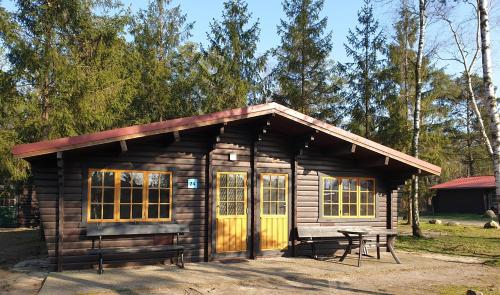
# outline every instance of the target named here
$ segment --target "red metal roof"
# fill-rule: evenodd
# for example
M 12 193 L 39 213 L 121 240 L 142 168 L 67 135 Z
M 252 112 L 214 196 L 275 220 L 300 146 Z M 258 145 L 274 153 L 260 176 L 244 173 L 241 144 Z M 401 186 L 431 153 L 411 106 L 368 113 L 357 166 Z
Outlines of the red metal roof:
M 61 138 L 14 146 L 12 152 L 17 158 L 25 158 L 96 145 L 158 134 L 184 130 L 199 127 L 206 126 L 266 115 L 275 114 L 315 129 L 319 131 L 352 143 L 360 147 L 370 150 L 432 174 L 439 175 L 441 171 L 440 167 L 382 145 L 357 135 L 351 133 L 276 103 L 263 104 L 234 109 L 203 115 L 174 119 L 166 121 L 120 128 L 77 136 Z
M 476 188 L 495 188 L 495 180 L 494 176 L 473 176 L 475 177 L 460 178 L 436 185 L 431 187 L 431 189 L 439 190 L 440 189 L 453 189 Z

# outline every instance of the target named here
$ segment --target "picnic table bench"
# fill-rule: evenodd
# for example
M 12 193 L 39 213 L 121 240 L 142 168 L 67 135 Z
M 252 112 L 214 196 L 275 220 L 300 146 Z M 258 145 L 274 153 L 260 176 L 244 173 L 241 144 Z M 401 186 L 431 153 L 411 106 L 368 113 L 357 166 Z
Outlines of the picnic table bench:
M 176 264 L 179 268 L 184 268 L 184 246 L 179 244 L 179 236 L 189 232 L 188 226 L 181 224 L 107 224 L 91 223 L 87 225 L 87 236 L 91 238 L 98 238 L 98 248 L 92 247 L 87 253 L 97 256 L 99 266 L 98 271 L 99 275 L 103 273 L 103 267 L 104 257 L 113 254 L 131 254 L 155 252 L 175 252 Z M 102 248 L 101 243 L 103 237 L 145 235 L 151 235 L 153 234 L 174 234 L 177 238 L 175 244 L 149 246 L 139 246 L 112 248 Z
M 362 255 L 369 256 L 366 247 L 367 243 L 374 243 L 377 251 L 377 259 L 380 259 L 380 247 L 386 246 L 393 257 L 398 264 L 401 263 L 394 250 L 394 242 L 397 235 L 397 231 L 390 229 L 382 229 L 370 227 L 346 226 L 300 226 L 297 228 L 299 240 L 304 243 L 309 243 L 312 247 L 312 257 L 317 260 L 316 248 L 316 244 L 321 243 L 327 243 L 341 239 L 348 239 L 348 244 L 340 260 L 342 262 L 353 249 L 359 248 L 358 257 L 358 266 L 360 266 Z M 380 236 L 387 236 L 387 241 L 385 244 L 380 242 Z M 375 241 L 368 239 L 367 236 L 375 236 Z

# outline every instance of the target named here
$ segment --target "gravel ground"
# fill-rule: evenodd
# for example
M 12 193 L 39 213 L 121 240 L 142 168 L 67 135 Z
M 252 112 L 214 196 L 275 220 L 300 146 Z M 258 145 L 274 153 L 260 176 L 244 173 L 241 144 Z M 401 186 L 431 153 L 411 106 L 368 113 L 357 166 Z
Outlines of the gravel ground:
M 39 294 L 198 294 L 282 294 L 306 293 L 363 294 L 436 294 L 444 287 L 452 285 L 463 285 L 483 288 L 495 293 L 500 291 L 500 269 L 483 265 L 481 261 L 441 255 L 435 256 L 429 254 L 399 253 L 403 264 L 397 266 L 388 253 L 383 253 L 381 261 L 368 257 L 358 269 L 356 262 L 353 255 L 340 264 L 336 258 L 317 261 L 307 258 L 286 258 L 280 257 L 259 259 L 254 261 L 246 260 L 232 260 L 224 262 L 200 263 L 189 263 L 184 270 L 171 266 L 151 266 L 123 269 L 108 269 L 101 277 L 93 270 L 50 273 Z

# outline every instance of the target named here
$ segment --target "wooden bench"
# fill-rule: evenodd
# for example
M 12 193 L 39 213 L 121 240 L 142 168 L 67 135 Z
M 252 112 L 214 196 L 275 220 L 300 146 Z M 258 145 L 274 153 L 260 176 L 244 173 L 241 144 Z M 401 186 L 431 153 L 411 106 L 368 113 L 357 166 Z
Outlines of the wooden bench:
M 346 236 L 338 231 L 341 230 L 346 230 L 350 229 L 357 230 L 363 229 L 370 230 L 366 227 L 352 226 L 298 226 L 297 228 L 298 238 L 301 243 L 306 243 L 311 244 L 312 250 L 312 258 L 317 259 L 318 257 L 316 253 L 316 245 L 322 243 L 320 244 L 325 244 L 340 240 L 346 240 Z M 366 253 L 367 253 L 366 249 L 361 249 Z
M 133 254 L 142 253 L 165 252 L 175 252 L 176 264 L 179 268 L 184 268 L 184 246 L 179 244 L 179 236 L 189 232 L 188 226 L 180 224 L 109 224 L 89 223 L 87 226 L 87 236 L 94 239 L 98 237 L 98 248 L 93 247 L 87 252 L 91 255 L 96 255 L 98 260 L 98 273 L 102 275 L 103 269 L 104 257 L 115 254 Z M 103 237 L 131 236 L 138 235 L 157 235 L 160 234 L 168 234 L 177 235 L 176 244 L 168 245 L 123 247 L 117 248 L 102 248 L 101 244 Z

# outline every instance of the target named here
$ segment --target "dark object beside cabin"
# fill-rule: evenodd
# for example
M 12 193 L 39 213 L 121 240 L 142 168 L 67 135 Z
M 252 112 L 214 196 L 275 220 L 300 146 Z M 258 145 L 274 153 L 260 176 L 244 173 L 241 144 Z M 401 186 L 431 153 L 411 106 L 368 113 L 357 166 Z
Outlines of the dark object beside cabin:
M 176 265 L 181 268 L 184 268 L 184 246 L 179 245 L 179 236 L 189 232 L 189 228 L 185 225 L 179 224 L 111 224 L 91 223 L 87 225 L 87 236 L 89 237 L 98 238 L 98 248 L 93 248 L 88 251 L 88 254 L 93 255 L 97 255 L 98 261 L 98 273 L 103 274 L 103 268 L 104 256 L 116 254 L 130 254 L 154 252 L 175 252 L 176 260 Z M 173 234 L 177 236 L 176 243 L 172 245 L 150 246 L 135 247 L 131 248 L 126 247 L 102 249 L 101 246 L 102 237 L 139 235 L 151 235 L 153 234 Z

